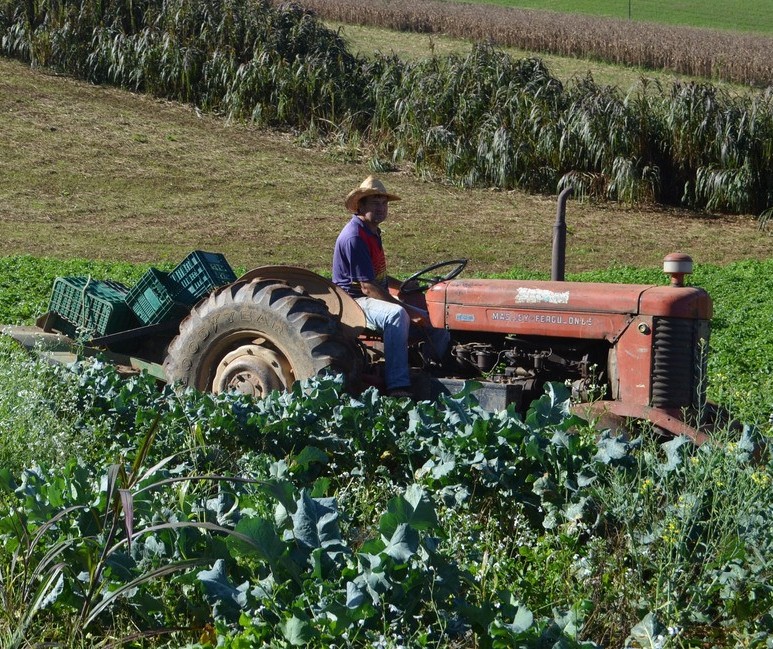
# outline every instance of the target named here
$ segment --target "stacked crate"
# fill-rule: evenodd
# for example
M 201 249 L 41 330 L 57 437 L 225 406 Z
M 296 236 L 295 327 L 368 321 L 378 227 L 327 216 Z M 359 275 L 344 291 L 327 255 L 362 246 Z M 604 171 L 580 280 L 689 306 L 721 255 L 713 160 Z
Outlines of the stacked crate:
M 69 336 L 81 338 L 93 338 L 133 328 L 137 323 L 132 311 L 125 301 L 128 291 L 127 287 L 117 282 L 101 280 L 94 280 L 89 277 L 57 277 L 54 282 L 49 311 L 58 315 L 62 322 L 60 328 Z
M 170 274 L 154 268 L 149 269 L 135 286 L 130 289 L 120 283 L 83 277 L 60 277 L 55 279 L 49 310 L 59 317 L 61 331 L 69 336 L 87 339 L 109 335 L 137 327 L 182 320 L 197 302 L 216 288 L 236 280 L 236 275 L 222 254 L 199 251 L 191 252 Z

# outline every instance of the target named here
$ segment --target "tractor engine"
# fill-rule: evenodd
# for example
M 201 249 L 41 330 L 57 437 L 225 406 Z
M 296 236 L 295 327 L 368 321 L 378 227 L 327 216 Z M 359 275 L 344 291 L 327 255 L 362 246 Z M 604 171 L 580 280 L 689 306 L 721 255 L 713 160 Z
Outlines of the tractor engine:
M 458 365 L 462 375 L 487 381 L 497 384 L 518 385 L 525 401 L 530 401 L 539 397 L 546 382 L 557 381 L 571 385 L 573 399 L 580 401 L 586 401 L 604 396 L 608 390 L 605 367 L 607 355 L 604 345 L 581 344 L 570 344 L 557 340 L 553 341 L 533 340 L 513 335 L 507 335 L 491 342 L 458 342 L 452 346 L 452 355 Z

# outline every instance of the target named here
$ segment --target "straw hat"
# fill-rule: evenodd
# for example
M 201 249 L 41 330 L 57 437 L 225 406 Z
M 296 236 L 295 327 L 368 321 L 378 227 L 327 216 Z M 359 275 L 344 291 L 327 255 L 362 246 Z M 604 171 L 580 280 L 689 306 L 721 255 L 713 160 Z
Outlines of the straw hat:
M 352 213 L 356 212 L 358 207 L 359 201 L 363 198 L 370 196 L 385 196 L 388 201 L 400 200 L 399 196 L 388 193 L 383 183 L 378 179 L 373 176 L 370 176 L 364 180 L 360 186 L 348 194 L 345 200 L 345 206 L 348 211 Z

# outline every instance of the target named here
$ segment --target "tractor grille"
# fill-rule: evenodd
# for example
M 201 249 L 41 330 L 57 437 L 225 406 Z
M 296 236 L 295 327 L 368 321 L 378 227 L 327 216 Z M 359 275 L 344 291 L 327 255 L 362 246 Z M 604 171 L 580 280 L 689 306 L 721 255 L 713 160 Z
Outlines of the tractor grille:
M 709 330 L 709 322 L 701 320 L 669 318 L 655 318 L 653 322 L 654 340 L 651 401 L 653 406 L 663 408 L 696 408 L 705 401 L 705 385 Z

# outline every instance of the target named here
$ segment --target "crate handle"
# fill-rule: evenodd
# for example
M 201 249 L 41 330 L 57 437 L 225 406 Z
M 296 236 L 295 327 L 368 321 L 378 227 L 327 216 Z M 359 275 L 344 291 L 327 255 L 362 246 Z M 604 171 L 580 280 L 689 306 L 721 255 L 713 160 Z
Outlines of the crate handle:
M 80 311 L 78 319 L 79 320 L 78 325 L 82 330 L 86 330 L 86 292 L 92 279 L 91 275 L 89 274 L 82 290 L 81 291 Z

